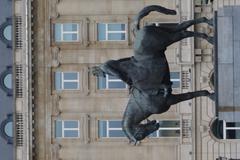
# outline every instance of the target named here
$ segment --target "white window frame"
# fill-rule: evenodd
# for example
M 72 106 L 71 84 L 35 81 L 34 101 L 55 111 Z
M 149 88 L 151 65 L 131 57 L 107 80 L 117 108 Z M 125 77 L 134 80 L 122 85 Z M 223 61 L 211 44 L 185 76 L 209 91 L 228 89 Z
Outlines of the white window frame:
M 61 90 L 79 90 L 80 86 L 79 82 L 80 78 L 79 79 L 80 75 L 79 72 L 77 72 L 71 71 L 73 72 L 67 71 L 69 72 L 61 72 L 61 77 L 62 81 L 61 86 Z M 78 85 L 76 89 L 65 89 L 64 86 L 64 82 L 77 82 Z M 65 80 L 64 77 L 64 73 L 77 73 L 77 79 L 75 80 Z
M 127 24 L 125 23 L 97 23 L 100 24 L 105 24 L 105 31 L 106 31 L 105 35 L 106 39 L 104 40 L 98 40 L 101 41 L 126 41 L 127 39 Z M 111 24 L 121 24 L 119 25 L 124 24 L 125 26 L 125 31 L 109 31 L 108 29 L 108 25 Z M 109 40 L 108 36 L 109 38 L 109 33 L 121 33 L 119 34 L 124 33 L 125 35 L 125 39 L 123 40 Z
M 106 131 L 107 129 L 106 133 L 106 137 L 103 138 L 122 138 L 120 137 L 110 137 L 109 135 L 109 131 L 122 131 L 122 128 L 110 128 L 109 125 L 109 121 L 121 121 L 119 120 L 107 120 L 106 123 Z
M 98 120 L 101 121 L 105 121 L 106 123 L 106 137 L 99 137 L 102 138 L 124 138 L 127 136 L 119 137 L 113 137 L 109 136 L 109 132 L 112 131 L 122 131 L 122 127 L 118 128 L 113 128 L 109 127 L 109 121 L 122 121 L 120 120 L 114 119 L 116 120 Z
M 179 127 L 159 127 L 159 129 L 154 132 L 156 132 L 156 136 L 152 137 L 154 136 L 149 136 L 149 138 L 172 138 L 170 137 L 166 137 L 160 136 L 159 131 L 162 131 L 160 130 L 164 131 L 168 130 L 175 131 L 179 130 L 179 131 L 181 135 L 181 127 L 179 124 Z M 158 123 L 162 121 L 179 121 L 180 124 L 180 120 L 157 120 L 157 124 Z M 179 136 L 177 137 L 173 137 L 176 138 L 181 137 Z
M 122 89 L 127 89 L 128 87 L 128 85 L 120 79 L 115 78 L 117 79 L 109 79 L 109 75 L 106 74 L 106 88 L 104 88 L 109 90 Z M 112 82 L 120 82 L 125 84 L 125 88 L 109 88 L 109 83 L 111 83 Z
M 54 40 L 57 42 L 78 42 L 79 40 L 79 24 L 77 23 L 57 23 L 55 24 L 60 24 L 61 26 L 61 32 L 60 30 L 61 34 L 61 39 L 58 41 Z M 63 26 L 65 24 L 76 24 L 77 26 L 77 31 L 64 31 Z M 77 40 L 64 40 L 63 36 L 64 38 L 64 34 L 77 34 Z
M 79 138 L 80 136 L 80 121 L 78 120 L 56 120 L 56 122 L 59 121 L 61 121 L 62 125 L 62 137 L 55 137 L 58 138 Z M 73 121 L 78 123 L 78 128 L 65 128 L 64 126 L 64 122 L 68 122 L 66 121 Z M 78 135 L 77 137 L 65 137 L 64 131 L 77 131 Z
M 227 139 L 227 132 L 226 134 L 227 130 L 240 130 L 240 127 L 227 127 L 227 123 L 224 119 L 223 121 L 223 139 Z

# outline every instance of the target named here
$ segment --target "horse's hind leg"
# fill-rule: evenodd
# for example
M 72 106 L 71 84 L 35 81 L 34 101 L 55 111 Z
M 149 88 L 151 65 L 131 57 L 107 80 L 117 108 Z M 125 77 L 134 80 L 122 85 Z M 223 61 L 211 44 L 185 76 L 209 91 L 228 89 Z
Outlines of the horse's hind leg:
M 186 37 L 195 37 L 202 38 L 206 40 L 210 43 L 213 44 L 214 42 L 214 38 L 211 36 L 206 35 L 208 34 L 203 33 L 188 31 L 183 31 L 186 33 L 184 33 Z
M 212 93 L 210 93 L 206 90 L 202 90 L 200 91 L 191 92 L 180 94 L 174 94 L 170 95 L 167 99 L 167 104 L 169 105 L 173 105 L 180 102 L 192 99 L 198 97 L 204 96 L 208 96 L 208 97 L 212 95 Z
M 199 18 L 192 20 L 185 21 L 181 23 L 176 26 L 175 31 L 176 32 L 180 31 L 185 30 L 189 27 L 196 24 L 202 23 L 206 23 L 210 25 L 214 25 L 213 24 L 212 20 L 213 21 L 211 18 L 210 20 L 205 17 L 200 17 L 202 18 Z
M 171 43 L 179 41 L 185 38 L 191 37 L 195 37 L 202 38 L 206 40 L 210 43 L 213 44 L 214 42 L 213 37 L 206 35 L 208 34 L 203 33 L 188 31 L 180 31 L 182 32 L 177 32 L 175 36 L 172 37 L 173 39 Z

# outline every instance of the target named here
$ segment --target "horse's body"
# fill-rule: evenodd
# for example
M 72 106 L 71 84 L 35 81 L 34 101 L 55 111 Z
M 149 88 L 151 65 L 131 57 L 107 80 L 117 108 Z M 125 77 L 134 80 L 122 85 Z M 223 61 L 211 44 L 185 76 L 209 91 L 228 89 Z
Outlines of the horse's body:
M 165 51 L 168 46 L 184 38 L 191 37 L 200 37 L 212 42 L 212 38 L 202 33 L 197 33 L 185 30 L 191 25 L 203 22 L 211 24 L 209 20 L 205 18 L 201 18 L 184 22 L 175 26 L 162 25 L 158 26 L 152 25 L 143 27 L 141 30 L 139 27 L 139 21 L 151 11 L 158 11 L 167 14 L 175 14 L 175 11 L 158 6 L 149 6 L 142 10 L 137 17 L 134 30 L 135 37 L 134 48 L 134 56 L 130 58 L 126 58 L 118 60 L 112 60 L 108 61 L 99 67 L 95 67 L 93 70 L 94 75 L 103 76 L 107 74 L 120 78 L 130 86 L 130 98 L 123 117 L 122 126 L 124 132 L 131 142 L 136 142 L 144 138 L 159 128 L 159 124 L 154 120 L 141 125 L 141 122 L 153 114 L 159 114 L 167 111 L 170 107 L 172 105 L 182 101 L 188 100 L 195 97 L 204 96 L 208 96 L 212 95 L 206 90 L 186 93 L 177 95 L 172 93 L 169 66 L 165 55 Z

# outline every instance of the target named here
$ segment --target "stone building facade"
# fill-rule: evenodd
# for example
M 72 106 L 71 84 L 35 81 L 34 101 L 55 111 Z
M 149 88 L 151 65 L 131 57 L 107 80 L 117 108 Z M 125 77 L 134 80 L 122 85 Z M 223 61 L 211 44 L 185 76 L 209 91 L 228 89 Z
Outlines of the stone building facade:
M 16 95 L 16 115 L 23 115 L 23 120 L 16 119 L 16 124 L 23 124 L 16 129 L 17 134 L 16 141 L 16 159 L 56 160 L 60 159 L 67 160 L 86 160 L 97 159 L 102 160 L 109 159 L 120 160 L 137 159 L 141 160 L 148 159 L 155 160 L 160 159 L 177 160 L 197 160 L 216 159 L 220 157 L 233 158 L 240 158 L 240 142 L 236 140 L 223 140 L 215 138 L 211 130 L 211 125 L 215 117 L 215 107 L 213 101 L 207 98 L 200 98 L 183 102 L 171 107 L 169 111 L 160 115 L 154 115 L 149 119 L 157 119 L 161 125 L 160 130 L 147 138 L 138 146 L 131 146 L 123 135 L 121 130 L 120 121 L 129 96 L 127 86 L 114 77 L 108 76 L 104 79 L 94 77 L 91 73 L 91 67 L 102 63 L 110 59 L 116 59 L 133 56 L 132 46 L 134 38 L 131 32 L 131 23 L 135 15 L 145 6 L 154 4 L 177 10 L 177 16 L 168 16 L 154 12 L 142 20 L 141 25 L 164 23 L 176 23 L 202 16 L 213 17 L 213 11 L 224 5 L 237 5 L 239 1 L 221 1 L 205 4 L 200 1 L 184 0 L 81 0 L 39 0 L 27 1 L 14 1 L 16 17 L 21 17 L 23 23 L 16 24 L 16 32 L 21 25 L 21 39 L 15 41 L 15 55 L 16 67 L 21 66 L 23 75 L 20 89 L 16 87 L 16 93 L 22 89 L 23 95 Z M 213 47 L 204 40 L 189 38 L 168 47 L 166 54 L 170 67 L 174 93 L 180 93 L 204 89 L 213 90 L 213 85 L 210 81 L 213 67 Z M 203 24 L 188 29 L 213 34 L 213 29 Z M 23 43 L 20 47 L 18 46 L 22 39 Z M 24 135 L 19 128 L 23 127 Z

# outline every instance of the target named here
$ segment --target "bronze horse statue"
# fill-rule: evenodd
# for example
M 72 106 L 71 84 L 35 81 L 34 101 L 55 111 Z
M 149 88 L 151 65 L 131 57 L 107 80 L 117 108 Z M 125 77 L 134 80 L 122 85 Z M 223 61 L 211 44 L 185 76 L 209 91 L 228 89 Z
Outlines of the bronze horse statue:
M 135 36 L 134 49 L 134 56 L 132 57 L 116 60 L 110 60 L 99 66 L 95 66 L 91 69 L 94 76 L 104 76 L 107 74 L 114 76 L 122 80 L 130 86 L 130 98 L 125 111 L 122 122 L 122 129 L 129 140 L 135 144 L 159 128 L 159 125 L 156 120 L 148 121 L 144 124 L 140 122 L 147 119 L 151 114 L 160 114 L 167 111 L 171 105 L 200 96 L 213 96 L 213 93 L 210 93 L 206 90 L 191 92 L 180 94 L 172 94 L 172 93 L 169 68 L 165 53 L 168 46 L 187 37 L 198 37 L 203 38 L 213 44 L 213 38 L 203 33 L 199 33 L 190 31 L 187 31 L 187 28 L 194 24 L 205 23 L 212 25 L 212 21 L 204 17 L 183 22 L 174 26 L 166 24 L 161 24 L 157 26 L 153 25 L 147 25 L 140 29 L 140 20 L 152 11 L 160 12 L 165 14 L 176 15 L 176 11 L 155 5 L 149 6 L 142 9 L 135 19 L 134 23 L 133 32 Z

